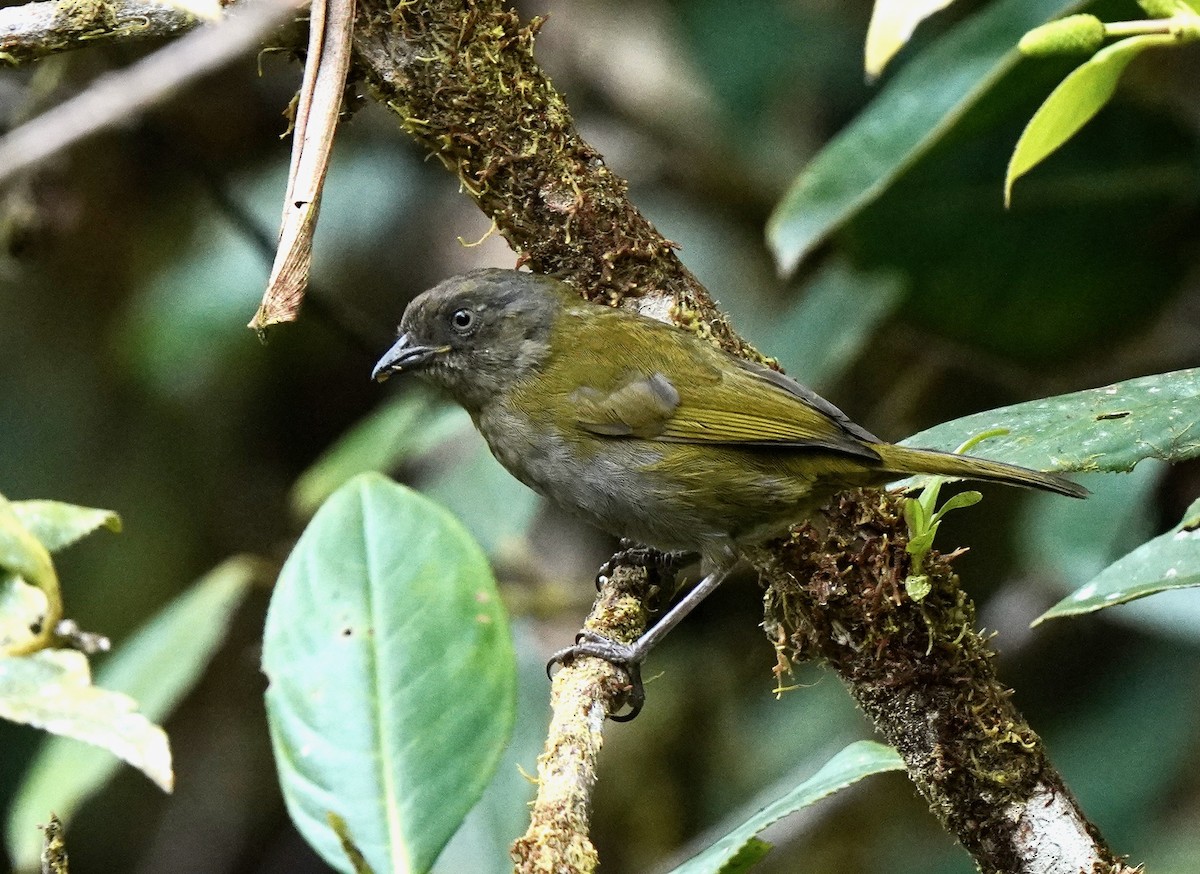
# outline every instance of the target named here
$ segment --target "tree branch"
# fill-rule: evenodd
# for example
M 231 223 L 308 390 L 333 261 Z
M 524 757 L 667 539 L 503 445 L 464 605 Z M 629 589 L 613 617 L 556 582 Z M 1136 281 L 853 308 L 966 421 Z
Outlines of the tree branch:
M 975 629 L 974 604 L 961 589 L 948 557 L 930 552 L 925 568 L 933 588 L 920 602 L 907 595 L 904 583 L 910 568 L 901 497 L 879 492 L 862 491 L 840 495 L 827 511 L 828 526 L 803 525 L 778 549 L 755 556 L 771 576 L 764 627 L 782 654 L 797 658 L 819 658 L 834 668 L 885 739 L 902 754 L 912 778 L 945 828 L 957 837 L 983 871 L 1047 874 L 1126 870 L 1106 846 L 1048 760 L 1044 746 L 1012 702 L 1011 693 L 996 678 L 987 638 Z
M 0 139 L 0 182 L 89 136 L 123 122 L 169 96 L 188 82 L 213 71 L 236 58 L 255 49 L 268 34 L 294 14 L 302 0 L 244 0 L 237 10 L 220 23 L 193 33 L 125 69 L 102 76 L 84 91 L 12 131 Z
M 903 593 L 906 533 L 891 499 L 870 498 L 837 505 L 823 542 L 805 528 L 785 548 L 758 556 L 771 587 L 769 620 L 785 647 L 824 658 L 834 667 L 883 735 L 898 746 L 936 814 L 986 872 L 1118 871 L 1122 868 L 1080 811 L 991 669 L 991 652 L 972 626 L 975 608 L 944 567 L 935 594 L 916 604 Z M 462 3 L 440 0 L 390 7 L 382 0 L 364 0 L 354 43 L 362 73 L 378 98 L 396 112 L 405 130 L 438 157 L 517 251 L 522 262 L 572 282 L 590 299 L 617 303 L 632 297 L 640 310 L 707 336 L 736 354 L 759 357 L 734 331 L 665 241 L 627 199 L 625 184 L 577 133 L 567 107 L 533 59 L 533 42 L 541 20 L 524 25 L 494 0 Z M 563 670 L 556 681 L 554 726 L 573 721 L 589 726 L 584 748 L 551 738 L 541 764 L 540 808 L 554 808 L 548 774 L 572 774 L 572 809 L 585 808 L 599 742 L 598 703 L 612 713 L 620 697 L 611 681 L 591 681 L 592 694 L 564 694 L 585 684 L 583 663 Z M 536 826 L 514 847 L 522 872 L 555 868 L 529 854 L 540 841 Z M 554 862 L 568 871 L 592 871 L 594 854 L 580 862 L 562 855 Z M 563 854 L 589 845 L 583 833 L 553 844 Z M 568 828 L 586 829 L 587 817 L 566 817 Z M 838 573 L 812 576 L 833 561 Z M 900 654 L 890 655 L 898 640 L 906 643 Z M 886 612 L 886 632 L 876 624 Z
M 589 837 L 592 790 L 596 781 L 597 762 L 602 743 L 605 717 L 619 708 L 626 692 L 621 674 L 605 661 L 585 656 L 566 666 L 554 678 L 551 696 L 552 717 L 544 750 L 538 761 L 538 792 L 532 808 L 529 829 L 512 847 L 516 874 L 590 874 L 598 867 L 598 857 Z M 621 642 L 632 643 L 645 630 L 647 619 L 645 603 L 649 590 L 646 571 L 640 568 L 618 567 L 604 584 L 585 626 Z
M 11 65 L 27 63 L 53 54 L 112 41 L 125 41 L 172 36 L 199 23 L 194 16 L 176 7 L 152 0 L 41 0 L 0 9 L 0 59 Z

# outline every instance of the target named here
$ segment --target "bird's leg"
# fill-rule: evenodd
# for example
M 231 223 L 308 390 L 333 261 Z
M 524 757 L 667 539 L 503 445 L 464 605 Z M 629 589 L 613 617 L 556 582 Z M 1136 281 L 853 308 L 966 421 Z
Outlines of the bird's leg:
M 723 567 L 710 572 L 633 644 L 619 643 L 597 633 L 585 630 L 577 636 L 575 644 L 556 653 L 547 664 L 548 675 L 555 663 L 566 664 L 581 656 L 593 656 L 604 660 L 623 669 L 629 677 L 631 688 L 627 701 L 631 709 L 627 714 L 610 716 L 615 722 L 629 721 L 636 717 L 644 705 L 645 695 L 640 666 L 652 648 L 689 614 L 695 607 L 717 588 L 729 573 L 730 567 Z

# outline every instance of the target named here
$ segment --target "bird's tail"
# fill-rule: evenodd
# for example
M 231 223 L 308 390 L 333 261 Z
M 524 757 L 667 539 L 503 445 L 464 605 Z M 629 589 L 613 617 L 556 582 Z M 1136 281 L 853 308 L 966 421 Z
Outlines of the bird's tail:
M 909 448 L 890 444 L 877 444 L 870 447 L 878 453 L 885 468 L 899 475 L 916 474 L 927 474 L 1003 483 L 1048 491 L 1076 498 L 1084 498 L 1089 494 L 1088 490 L 1061 475 L 1033 470 L 1015 465 L 962 455 L 933 450 Z

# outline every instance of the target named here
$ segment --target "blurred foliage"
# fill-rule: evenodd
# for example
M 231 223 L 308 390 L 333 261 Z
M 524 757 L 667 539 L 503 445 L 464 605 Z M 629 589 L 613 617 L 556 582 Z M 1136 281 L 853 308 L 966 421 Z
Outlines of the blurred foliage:
M 507 843 L 524 828 L 521 768 L 532 772 L 547 709 L 540 664 L 575 632 L 592 594 L 590 579 L 613 545 L 547 509 L 493 468 L 470 432 L 445 428 L 408 385 L 382 392 L 368 377 L 408 299 L 446 275 L 474 266 L 514 264 L 501 239 L 466 250 L 488 227 L 435 162 L 426 164 L 379 107 L 362 107 L 340 133 L 317 234 L 313 292 L 297 325 L 275 332 L 265 347 L 246 329 L 268 272 L 287 158 L 280 115 L 299 79 L 299 67 L 268 55 L 260 78 L 251 59 L 183 93 L 143 122 L 86 144 L 4 193 L 0 274 L 0 490 L 14 499 L 42 498 L 118 510 L 125 524 L 121 538 L 89 538 L 55 559 L 69 615 L 121 643 L 171 598 L 230 555 L 247 552 L 281 562 L 316 504 L 352 474 L 384 465 L 454 509 L 488 550 L 518 628 L 518 743 L 438 867 L 449 874 L 485 857 L 503 870 Z M 589 137 L 747 336 L 873 431 L 894 438 L 980 411 L 1200 364 L 1200 286 L 1194 232 L 1200 210 L 1200 120 L 1194 112 L 1197 49 L 1147 53 L 1127 69 L 1110 104 L 1048 161 L 1022 178 L 1012 210 L 1003 210 L 1004 167 L 1025 123 L 1074 62 L 1016 58 L 1001 44 L 958 91 L 972 96 L 932 138 L 892 153 L 888 182 L 827 228 L 792 277 L 780 280 L 762 229 L 805 167 L 834 167 L 860 179 L 870 158 L 860 141 L 808 162 L 855 119 L 936 108 L 924 97 L 967 63 L 954 47 L 1011 8 L 1041 19 L 1081 3 L 959 2 L 925 22 L 874 88 L 864 85 L 862 47 L 872 4 L 795 0 L 754 3 L 579 0 L 556 9 L 539 36 L 538 52 Z M 1088 502 L 988 490 L 982 508 L 947 516 L 938 541 L 972 546 L 959 567 L 1000 649 L 999 670 L 1081 800 L 1119 850 L 1168 874 L 1190 874 L 1200 853 L 1198 590 L 1162 594 L 1103 613 L 1027 628 L 1037 615 L 1147 540 L 1176 526 L 1200 491 L 1198 462 L 1088 477 Z M 669 870 L 869 731 L 832 675 L 803 667 L 796 688 L 777 701 L 754 580 L 730 580 L 653 655 L 650 708 L 633 724 L 608 729 L 595 809 L 595 837 L 607 872 Z M 179 789 L 169 798 L 124 771 L 74 813 L 66 840 L 78 870 L 252 872 L 328 870 L 290 826 L 269 751 L 258 661 L 265 603 L 249 597 L 202 681 L 167 721 Z M 760 872 L 968 872 L 972 868 L 900 777 L 877 777 L 772 827 Z M 80 52 L 44 66 L 55 75 L 5 73 L 0 109 L 9 120 L 67 94 L 128 54 Z M 27 727 L 0 725 L 0 797 L 11 806 L 42 737 Z M 362 421 L 375 422 L 377 440 L 347 445 Z M 1104 3 L 1081 6 L 1110 21 L 1130 13 Z

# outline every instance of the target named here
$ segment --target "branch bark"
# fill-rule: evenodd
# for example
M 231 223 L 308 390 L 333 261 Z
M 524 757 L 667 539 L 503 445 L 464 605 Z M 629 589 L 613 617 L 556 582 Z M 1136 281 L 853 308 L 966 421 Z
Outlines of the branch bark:
M 195 17 L 179 8 L 151 0 L 40 0 L 0 9 L 0 60 L 12 65 L 23 64 L 66 51 L 117 41 L 123 42 L 175 35 L 200 23 Z
M 134 117 L 196 78 L 211 72 L 256 47 L 271 32 L 296 12 L 301 0 L 245 0 L 236 12 L 219 24 L 194 33 L 124 69 L 103 76 L 83 91 L 10 132 L 0 140 L 0 181 L 5 180 L 85 138 Z

